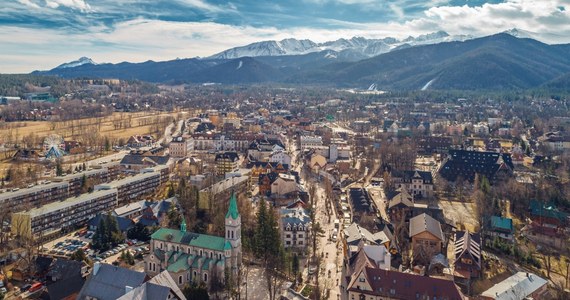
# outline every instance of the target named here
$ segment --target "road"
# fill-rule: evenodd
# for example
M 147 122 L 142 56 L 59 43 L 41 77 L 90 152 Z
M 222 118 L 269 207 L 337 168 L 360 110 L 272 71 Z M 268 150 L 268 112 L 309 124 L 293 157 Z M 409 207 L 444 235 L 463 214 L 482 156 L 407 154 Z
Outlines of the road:
M 317 255 L 323 255 L 319 272 L 319 283 L 322 289 L 328 289 L 330 292 L 328 299 L 340 299 L 340 290 L 339 286 L 340 282 L 342 261 L 342 254 L 343 252 L 341 247 L 340 238 L 335 242 L 330 240 L 334 227 L 334 220 L 338 218 L 331 199 L 327 199 L 323 184 L 323 180 L 319 180 L 314 174 L 304 174 L 306 169 L 302 168 L 303 162 L 296 164 L 297 158 L 299 154 L 293 141 L 288 142 L 289 152 L 292 153 L 292 168 L 297 171 L 301 172 L 302 176 L 305 180 L 304 184 L 310 183 L 315 185 L 317 189 L 316 194 L 316 199 L 314 199 L 315 211 L 315 220 L 313 220 L 313 224 L 318 222 L 325 233 L 317 238 Z M 304 278 L 310 277 L 314 284 L 316 275 L 308 275 L 308 268 L 305 268 L 303 275 Z M 331 201 L 331 215 L 327 215 L 326 201 Z M 304 187 L 308 190 L 308 185 Z

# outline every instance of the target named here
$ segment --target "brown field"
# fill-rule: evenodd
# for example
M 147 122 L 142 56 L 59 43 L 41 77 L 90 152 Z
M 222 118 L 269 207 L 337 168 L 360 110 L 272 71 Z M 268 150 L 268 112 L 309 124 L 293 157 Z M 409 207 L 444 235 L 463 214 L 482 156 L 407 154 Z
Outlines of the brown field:
M 21 142 L 23 138 L 32 134 L 37 138 L 43 139 L 47 135 L 54 133 L 63 137 L 67 140 L 81 140 L 86 135 L 97 132 L 104 137 L 106 136 L 112 139 L 126 139 L 135 134 L 150 134 L 159 123 L 159 120 L 169 117 L 177 118 L 181 112 L 141 112 L 131 113 L 115 112 L 111 116 L 100 118 L 91 118 L 69 121 L 58 121 L 54 122 L 46 121 L 37 121 L 13 122 L 0 124 L 0 137 L 5 142 L 9 139 L 16 141 Z M 129 124 L 122 128 L 116 127 L 117 124 L 123 122 Z M 184 116 L 188 117 L 190 114 L 186 113 Z

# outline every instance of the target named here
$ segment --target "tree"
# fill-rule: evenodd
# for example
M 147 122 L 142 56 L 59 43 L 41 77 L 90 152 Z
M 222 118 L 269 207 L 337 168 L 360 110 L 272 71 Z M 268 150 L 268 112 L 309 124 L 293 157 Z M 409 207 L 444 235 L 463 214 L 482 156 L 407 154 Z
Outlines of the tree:
M 127 237 L 130 239 L 135 239 L 141 241 L 149 241 L 151 235 L 149 229 L 141 223 L 137 223 L 127 231 Z
M 182 222 L 182 218 L 180 214 L 173 204 L 171 205 L 167 213 L 168 223 L 168 227 L 173 228 L 179 228 Z
M 56 176 L 62 176 L 63 174 L 63 172 L 62 163 L 60 159 L 57 159 L 56 162 Z
M 82 261 L 89 263 L 89 260 L 87 256 L 81 248 L 79 248 L 73 253 L 72 254 L 70 257 L 71 260 Z
M 109 244 L 107 238 L 106 240 L 107 224 L 106 219 L 105 217 L 101 217 L 92 239 L 92 247 L 101 251 L 105 251 L 109 249 Z
M 183 295 L 189 300 L 208 300 L 210 299 L 207 288 L 203 283 L 197 284 L 194 282 L 191 284 L 187 284 L 182 290 Z

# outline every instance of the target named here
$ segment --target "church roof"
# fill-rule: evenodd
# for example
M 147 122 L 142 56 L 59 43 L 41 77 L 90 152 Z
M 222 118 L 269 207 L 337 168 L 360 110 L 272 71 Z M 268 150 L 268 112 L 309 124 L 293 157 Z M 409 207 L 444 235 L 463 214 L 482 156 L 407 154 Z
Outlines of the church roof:
M 229 203 L 229 207 L 228 211 L 226 215 L 226 219 L 230 217 L 235 220 L 236 219 L 240 216 L 239 215 L 235 193 L 232 192 L 232 194 Z
M 208 249 L 219 251 L 223 251 L 225 244 L 225 239 L 222 237 L 208 235 L 189 232 L 183 232 L 177 229 L 161 228 L 151 235 L 151 239 L 156 240 L 167 241 L 182 244 Z

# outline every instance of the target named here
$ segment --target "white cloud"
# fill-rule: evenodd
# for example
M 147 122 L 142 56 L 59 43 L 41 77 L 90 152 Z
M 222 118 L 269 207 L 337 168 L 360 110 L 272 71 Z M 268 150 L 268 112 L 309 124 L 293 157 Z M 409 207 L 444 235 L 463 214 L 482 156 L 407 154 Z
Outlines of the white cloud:
M 209 22 L 179 22 L 139 19 L 116 23 L 112 27 L 102 26 L 91 26 L 84 32 L 69 33 L 63 29 L 37 29 L 0 25 L 0 44 L 3 45 L 0 54 L 0 72 L 28 72 L 34 69 L 50 69 L 64 62 L 74 60 L 81 56 L 89 56 L 97 62 L 119 62 L 123 61 L 138 62 L 149 60 L 157 61 L 198 56 L 208 56 L 229 48 L 263 40 L 278 40 L 292 37 L 302 39 L 308 38 L 318 42 L 361 36 L 372 38 L 380 38 L 389 36 L 400 38 L 443 30 L 453 34 L 471 34 L 475 36 L 484 36 L 513 28 L 517 28 L 536 33 L 541 40 L 548 43 L 570 43 L 570 0 L 510 0 L 499 4 L 486 4 L 474 7 L 464 6 L 445 6 L 433 7 L 425 11 L 422 16 L 405 22 L 360 23 L 326 19 L 314 19 L 319 23 L 328 25 L 331 29 L 303 27 L 279 28 L 271 27 L 235 26 Z M 184 0 L 189 5 L 206 5 L 214 13 L 218 8 L 204 1 Z M 60 4 L 64 2 L 79 9 L 84 1 L 74 0 L 49 0 Z M 26 3 L 36 4 L 27 0 L 19 0 Z M 559 7 L 567 8 L 562 11 Z M 89 5 L 83 9 L 90 9 Z M 433 3 L 442 3 L 437 0 Z
M 60 7 L 61 6 L 66 7 L 72 9 L 78 10 L 83 12 L 87 12 L 91 11 L 91 9 L 90 5 L 83 0 L 46 0 L 46 5 L 47 7 L 55 9 Z
M 27 7 L 37 9 L 41 8 L 40 7 L 39 5 L 33 2 L 30 1 L 32 0 L 18 0 L 18 2 L 26 6 Z

